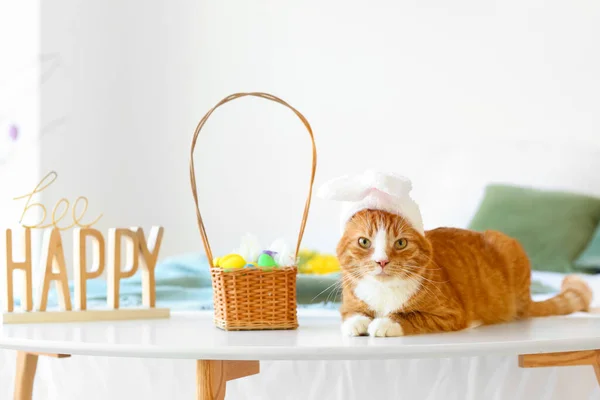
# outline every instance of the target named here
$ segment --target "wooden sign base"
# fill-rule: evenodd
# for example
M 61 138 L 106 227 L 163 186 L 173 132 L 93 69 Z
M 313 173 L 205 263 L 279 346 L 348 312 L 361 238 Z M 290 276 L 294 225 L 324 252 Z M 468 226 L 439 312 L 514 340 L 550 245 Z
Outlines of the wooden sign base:
M 170 309 L 166 308 L 122 308 L 124 309 L 104 310 L 61 311 L 25 312 L 6 312 L 2 313 L 2 324 L 27 324 L 50 323 L 85 322 L 100 321 L 144 320 L 142 319 L 163 319 L 170 318 Z

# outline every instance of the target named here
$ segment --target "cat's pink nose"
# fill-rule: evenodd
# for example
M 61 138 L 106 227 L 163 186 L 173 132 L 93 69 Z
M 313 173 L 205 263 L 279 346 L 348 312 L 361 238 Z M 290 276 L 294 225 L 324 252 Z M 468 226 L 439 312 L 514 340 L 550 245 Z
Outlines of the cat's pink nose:
M 379 260 L 381 261 L 376 261 L 383 269 L 389 262 L 389 260 Z

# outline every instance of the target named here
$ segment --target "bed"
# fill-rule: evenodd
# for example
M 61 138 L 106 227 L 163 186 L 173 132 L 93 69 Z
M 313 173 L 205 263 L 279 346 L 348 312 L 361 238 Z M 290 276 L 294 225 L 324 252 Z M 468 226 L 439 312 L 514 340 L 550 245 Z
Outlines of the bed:
M 491 356 L 477 357 L 380 361 L 281 361 L 261 363 L 261 374 L 228 383 L 228 399 L 358 399 L 371 398 L 418 399 L 499 399 L 521 400 L 534 398 L 542 400 L 567 399 L 600 399 L 600 392 L 592 369 L 584 367 L 535 369 L 529 370 L 519 369 L 515 357 Z M 194 367 L 191 362 L 178 360 L 129 359 L 76 356 L 69 359 L 42 358 L 39 364 L 33 399 L 127 399 L 134 398 L 157 399 L 179 399 L 194 398 L 195 388 Z M 12 398 L 12 388 L 15 371 L 15 351 L 0 351 L 0 399 Z M 563 274 L 548 272 L 534 272 L 533 278 L 546 288 L 557 289 Z M 300 307 L 299 312 L 317 315 L 329 315 L 337 312 L 332 306 L 320 307 Z M 598 294 L 600 290 L 600 275 L 585 275 L 586 279 Z M 539 299 L 553 295 L 551 292 L 535 295 Z M 579 313 L 565 319 L 582 317 Z

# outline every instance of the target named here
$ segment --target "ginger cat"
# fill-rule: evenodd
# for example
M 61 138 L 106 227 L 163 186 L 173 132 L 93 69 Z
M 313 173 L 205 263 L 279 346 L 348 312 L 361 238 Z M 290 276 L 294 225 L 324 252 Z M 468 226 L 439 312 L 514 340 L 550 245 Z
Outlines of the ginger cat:
M 341 311 L 343 321 L 341 330 L 345 335 L 396 336 L 459 330 L 483 324 L 493 324 L 540 316 L 561 315 L 587 310 L 592 300 L 592 292 L 584 281 L 574 276 L 565 277 L 561 292 L 553 298 L 540 302 L 532 301 L 530 291 L 530 263 L 524 250 L 515 239 L 496 231 L 477 232 L 450 228 L 440 228 L 420 234 L 401 216 L 378 210 L 362 210 L 354 215 L 347 224 L 337 247 L 337 254 L 342 268 L 343 300 Z

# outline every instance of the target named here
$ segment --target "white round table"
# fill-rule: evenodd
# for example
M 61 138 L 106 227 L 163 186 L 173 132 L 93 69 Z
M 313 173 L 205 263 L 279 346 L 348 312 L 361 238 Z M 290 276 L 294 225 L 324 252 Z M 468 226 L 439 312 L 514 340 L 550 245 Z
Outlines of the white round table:
M 198 399 L 224 398 L 226 381 L 258 373 L 260 360 L 330 360 L 385 359 L 464 356 L 499 354 L 519 356 L 520 366 L 525 367 L 572 365 L 593 365 L 600 380 L 600 318 L 596 315 L 582 314 L 569 317 L 552 317 L 492 326 L 485 326 L 466 331 L 395 338 L 343 337 L 339 330 L 340 320 L 336 312 L 324 316 L 305 311 L 299 313 L 300 328 L 289 331 L 253 331 L 231 332 L 223 331 L 213 326 L 211 312 L 173 313 L 170 319 L 138 321 L 6 325 L 0 326 L 0 348 L 17 350 L 19 355 L 15 399 L 30 399 L 38 355 L 68 356 L 73 355 L 183 359 L 197 359 Z

